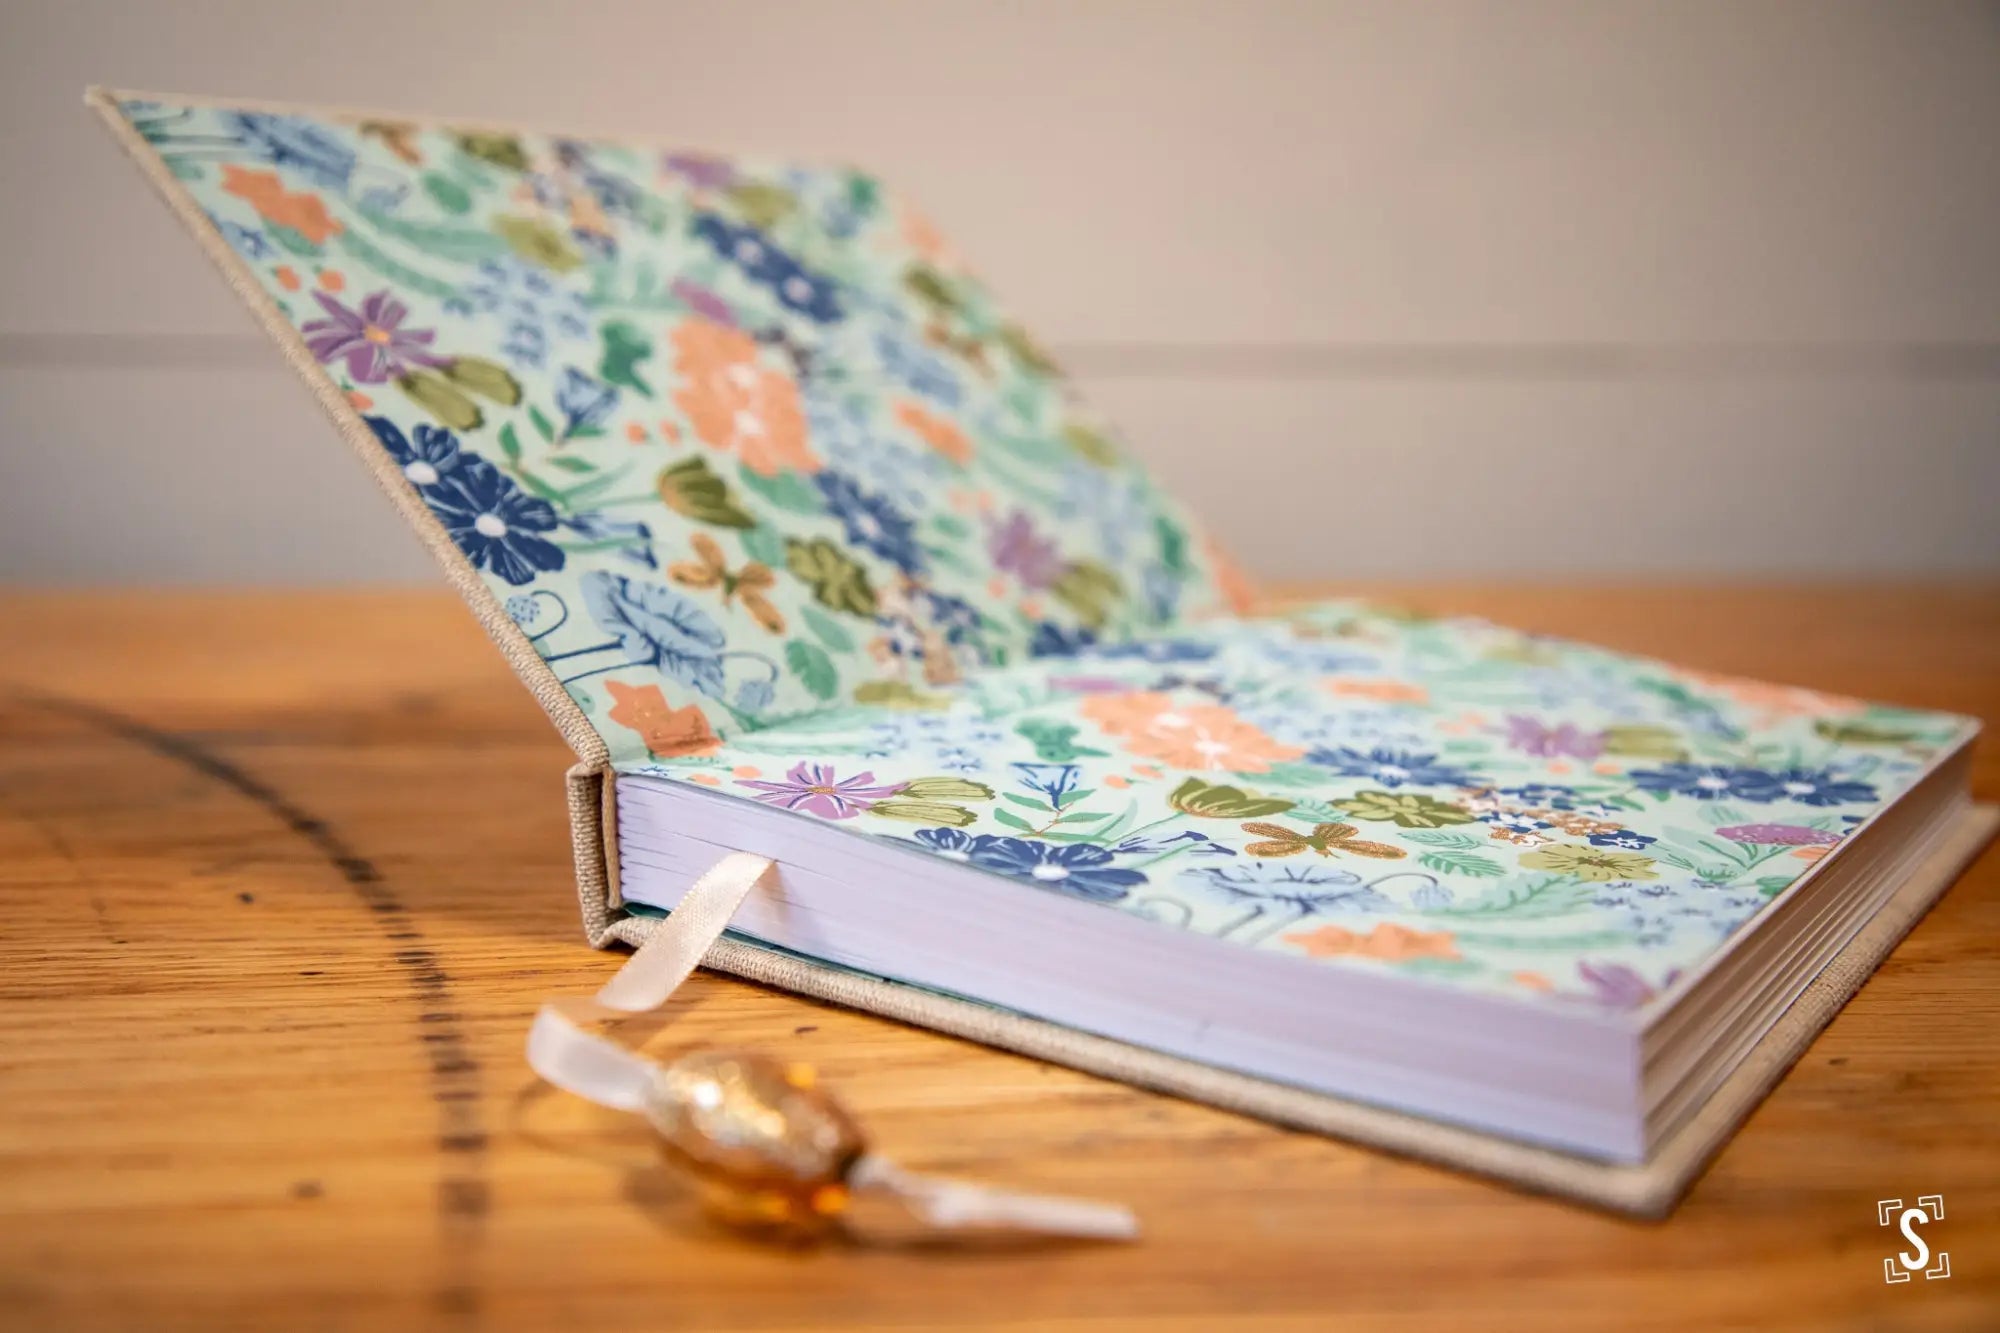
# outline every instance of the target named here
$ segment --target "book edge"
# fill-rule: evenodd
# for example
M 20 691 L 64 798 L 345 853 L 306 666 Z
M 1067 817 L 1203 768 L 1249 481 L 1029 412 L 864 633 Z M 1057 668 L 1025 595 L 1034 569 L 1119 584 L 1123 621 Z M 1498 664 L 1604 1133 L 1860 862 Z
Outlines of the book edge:
M 1152 1090 L 1501 1181 L 1532 1192 L 1562 1196 L 1613 1212 L 1657 1220 L 1670 1213 L 1737 1129 L 1874 971 L 1986 847 L 2000 826 L 2000 806 L 1968 806 L 1947 840 L 1807 987 L 1706 1102 L 1641 1165 L 1609 1164 L 1229 1071 L 926 991 L 857 975 L 732 939 L 719 940 L 702 959 L 703 966 L 840 1006 L 865 1011 Z M 586 920 L 607 922 L 603 897 L 593 906 L 583 879 L 587 869 L 602 894 L 606 826 L 594 791 L 590 800 L 571 799 Z M 654 918 L 628 916 L 592 928 L 593 944 L 641 943 L 658 924 Z M 587 867 L 584 847 L 594 849 Z
M 447 532 L 383 451 L 371 428 L 322 369 L 289 319 L 285 317 L 197 202 L 180 184 L 122 111 L 118 98 L 148 96 L 92 86 L 86 90 L 84 102 L 99 115 L 113 138 L 193 239 L 309 391 L 335 428 L 443 570 L 447 580 L 585 767 L 600 771 L 610 763 L 608 746 Z M 252 104 L 215 100 L 203 104 L 247 107 Z

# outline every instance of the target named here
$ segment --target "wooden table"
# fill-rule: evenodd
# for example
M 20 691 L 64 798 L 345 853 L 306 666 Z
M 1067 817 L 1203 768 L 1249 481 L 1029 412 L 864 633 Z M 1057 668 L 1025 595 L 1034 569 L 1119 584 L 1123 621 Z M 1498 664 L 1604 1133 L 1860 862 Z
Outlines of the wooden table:
M 542 997 L 592 989 L 618 961 L 583 947 L 574 915 L 559 778 L 568 753 L 466 615 L 441 593 L 126 593 L 0 595 L 0 1328 L 383 1328 L 425 1323 L 596 1329 L 1017 1326 L 1301 1329 L 1439 1327 L 1996 1327 L 2000 1310 L 2000 856 L 1987 853 L 1837 1019 L 1667 1224 L 1635 1224 L 721 978 L 697 977 L 675 1030 L 813 1060 L 907 1164 L 1132 1202 L 1148 1229 L 1139 1245 L 954 1251 L 760 1249 L 709 1229 L 635 1121 L 532 1089 L 519 1047 Z M 1429 609 L 1468 610 L 1691 663 L 2000 720 L 2000 587 L 1861 585 L 1813 588 L 1388 589 Z M 1942 1192 L 1949 1212 L 1929 1237 L 1953 1256 L 1951 1280 L 1886 1287 L 1880 1262 L 1901 1240 L 1876 1224 L 1875 1200 Z M 1989 741 L 1976 778 L 1984 799 L 2000 797 L 2000 764 Z

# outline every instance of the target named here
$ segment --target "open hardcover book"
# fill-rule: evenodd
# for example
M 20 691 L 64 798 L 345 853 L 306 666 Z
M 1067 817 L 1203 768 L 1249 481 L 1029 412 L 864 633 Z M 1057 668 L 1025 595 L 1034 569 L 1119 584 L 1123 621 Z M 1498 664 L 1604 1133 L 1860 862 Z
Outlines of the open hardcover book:
M 1152 480 L 922 216 L 869 176 L 605 141 L 401 119 L 94 92 L 92 102 L 312 387 L 581 757 L 569 780 L 580 889 L 592 942 L 639 939 L 703 871 L 732 849 L 775 859 L 779 883 L 744 906 L 712 965 L 1157 1087 L 1635 1211 L 1662 1210 L 1984 838 L 1966 795 L 1973 722 L 1687 669 L 1481 623 L 1341 602 L 1262 612 L 1196 515 Z M 1233 484 L 1232 441 L 1216 440 L 1215 484 Z

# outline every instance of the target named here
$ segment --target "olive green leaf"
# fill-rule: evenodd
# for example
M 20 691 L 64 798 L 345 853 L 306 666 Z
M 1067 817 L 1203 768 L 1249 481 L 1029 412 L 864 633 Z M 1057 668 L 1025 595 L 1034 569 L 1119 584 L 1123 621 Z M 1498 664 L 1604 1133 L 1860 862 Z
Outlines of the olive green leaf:
M 815 697 L 823 701 L 832 699 L 838 690 L 838 674 L 832 662 L 824 650 L 809 642 L 795 639 L 787 643 L 784 651 L 786 663 L 792 672 Z
M 1367 821 L 1390 822 L 1404 828 L 1430 828 L 1474 822 L 1474 816 L 1459 806 L 1414 793 L 1393 793 L 1378 791 L 1363 791 L 1348 799 L 1332 803 L 1355 818 Z
M 1212 784 L 1191 776 L 1168 796 L 1172 807 L 1188 815 L 1207 818 L 1250 819 L 1287 812 L 1296 804 L 1293 800 L 1260 796 L 1247 789 L 1231 785 Z
M 963 827 L 974 822 L 977 816 L 970 810 L 944 802 L 893 798 L 873 803 L 866 811 L 871 815 L 923 824 Z
M 960 303 L 944 278 L 931 268 L 920 264 L 911 267 L 904 275 L 903 281 L 905 286 L 922 300 L 944 311 L 956 311 Z
M 731 528 L 746 529 L 756 525 L 755 518 L 735 504 L 725 481 L 711 472 L 705 459 L 695 455 L 663 469 L 656 484 L 663 501 L 674 511 L 700 522 Z
M 1603 734 L 1605 754 L 1673 761 L 1686 758 L 1687 751 L 1676 732 L 1664 726 L 1634 724 L 1614 726 L 1606 729 Z
M 504 216 L 494 220 L 493 227 L 515 252 L 523 259 L 559 273 L 571 271 L 583 265 L 583 257 L 556 227 L 547 222 L 523 217 Z
M 651 388 L 637 373 L 638 365 L 652 356 L 655 347 L 636 326 L 622 320 L 608 322 L 602 329 L 604 348 L 598 374 L 605 382 L 628 387 L 648 398 L 654 396 Z
M 729 199 L 741 215 L 759 229 L 768 231 L 797 209 L 797 199 L 791 192 L 781 187 L 762 182 L 748 181 L 731 186 L 726 192 Z
M 991 800 L 995 794 L 989 786 L 966 779 L 947 776 L 933 776 L 914 779 L 904 784 L 900 795 L 920 799 L 951 801 Z
M 525 171 L 529 165 L 529 159 L 519 140 L 512 135 L 485 133 L 465 133 L 456 137 L 459 148 L 468 155 L 496 166 L 518 172 Z
M 948 709 L 951 701 L 946 696 L 922 692 L 902 681 L 878 681 L 864 682 L 854 689 L 853 698 L 858 703 L 915 711 L 937 711 Z
M 1009 322 L 999 330 L 998 339 L 1016 360 L 1029 370 L 1042 375 L 1054 375 L 1059 373 L 1059 368 L 1022 327 Z
M 809 542 L 789 537 L 786 541 L 786 567 L 791 574 L 809 587 L 815 600 L 833 610 L 871 617 L 876 613 L 877 599 L 865 569 L 827 538 L 813 538 Z
M 1075 612 L 1080 622 L 1092 630 L 1100 629 L 1109 618 L 1111 610 L 1123 596 L 1122 584 L 1116 574 L 1093 560 L 1080 560 L 1068 565 L 1051 589 L 1056 598 Z
M 1838 744 L 1873 745 L 1902 745 L 1918 739 L 1918 732 L 1885 728 L 1858 721 L 1838 721 L 1823 718 L 1814 723 L 1814 732 L 1824 739 Z
M 492 361 L 475 357 L 457 357 L 442 368 L 445 376 L 462 389 L 509 407 L 517 405 L 523 396 L 520 385 L 504 367 Z
M 1075 451 L 1086 461 L 1099 467 L 1109 468 L 1117 465 L 1120 460 L 1116 448 L 1099 432 L 1081 424 L 1072 423 L 1064 428 L 1063 435 Z
M 483 416 L 477 405 L 442 376 L 427 370 L 419 370 L 404 375 L 396 381 L 398 388 L 446 427 L 461 432 L 474 430 L 483 423 Z

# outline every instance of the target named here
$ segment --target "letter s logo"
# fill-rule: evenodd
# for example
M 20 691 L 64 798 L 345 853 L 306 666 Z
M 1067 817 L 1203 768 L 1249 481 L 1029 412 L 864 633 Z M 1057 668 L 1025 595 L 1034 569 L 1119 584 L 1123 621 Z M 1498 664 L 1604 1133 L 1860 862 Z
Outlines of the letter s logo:
M 1900 1252 L 1897 1258 L 1905 1269 L 1913 1272 L 1925 1267 L 1929 1260 L 1930 1252 L 1927 1245 L 1915 1229 L 1916 1225 L 1929 1221 L 1930 1217 L 1923 1209 L 1911 1208 L 1904 1211 L 1900 1217 L 1900 1229 L 1916 1250 L 1914 1258 L 1909 1251 Z

